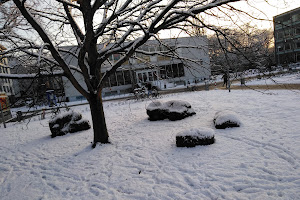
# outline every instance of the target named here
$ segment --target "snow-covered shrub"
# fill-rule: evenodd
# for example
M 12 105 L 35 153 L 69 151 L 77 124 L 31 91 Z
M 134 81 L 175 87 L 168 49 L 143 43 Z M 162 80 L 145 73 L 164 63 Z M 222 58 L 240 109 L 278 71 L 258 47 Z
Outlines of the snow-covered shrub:
M 167 113 L 167 118 L 172 121 L 184 119 L 185 118 L 193 115 L 196 114 L 194 110 L 192 109 L 190 104 L 188 102 L 184 101 L 177 100 L 173 100 L 165 103 L 168 112 Z
M 167 118 L 166 115 L 167 117 L 166 113 L 167 111 L 164 107 L 163 103 L 162 103 L 158 101 L 154 101 L 152 102 L 151 102 L 148 106 L 146 110 L 147 110 L 147 115 L 149 116 L 149 120 L 152 121 L 163 120 Z
M 214 132 L 212 129 L 206 128 L 199 128 L 201 129 L 192 128 L 192 129 L 180 132 L 176 135 L 176 146 L 179 147 L 194 147 L 197 145 L 208 145 L 213 144 L 215 140 L 214 137 Z
M 75 121 L 71 121 L 69 125 L 69 132 L 72 133 L 84 130 L 88 130 L 91 127 L 88 120 L 84 119 L 80 119 L 82 120 Z
M 227 110 L 223 110 L 225 111 L 220 111 L 215 114 L 214 120 L 214 124 L 217 129 L 224 129 L 230 127 L 238 127 L 242 124 L 241 123 L 235 112 Z
M 150 103 L 147 108 L 147 112 L 150 121 L 163 120 L 167 118 L 172 121 L 179 120 L 183 119 L 189 116 L 196 114 L 189 103 L 185 101 L 176 100 L 172 100 L 164 103 L 157 101 Z
M 82 119 L 82 115 L 81 114 L 77 112 L 69 111 L 70 112 L 63 113 L 56 116 L 52 119 L 49 121 L 49 125 L 51 133 L 52 133 L 51 137 L 61 136 L 66 134 L 68 133 L 72 133 L 80 131 L 89 129 L 90 127 L 89 121 L 87 120 Z

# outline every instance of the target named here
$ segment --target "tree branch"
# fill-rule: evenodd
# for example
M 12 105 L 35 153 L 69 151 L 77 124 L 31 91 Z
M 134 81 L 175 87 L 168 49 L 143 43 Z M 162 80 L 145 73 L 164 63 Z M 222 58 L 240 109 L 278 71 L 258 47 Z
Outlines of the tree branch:
M 65 72 L 65 76 L 69 79 L 74 86 L 81 94 L 87 98 L 88 98 L 88 94 L 78 82 L 75 78 L 67 65 L 55 47 L 43 28 L 39 25 L 32 15 L 29 13 L 24 4 L 24 1 L 17 0 L 13 0 L 17 7 L 18 7 L 22 14 L 32 26 L 38 33 L 44 42 L 45 43 L 49 44 L 48 47 L 53 57 L 60 65 L 64 71 Z

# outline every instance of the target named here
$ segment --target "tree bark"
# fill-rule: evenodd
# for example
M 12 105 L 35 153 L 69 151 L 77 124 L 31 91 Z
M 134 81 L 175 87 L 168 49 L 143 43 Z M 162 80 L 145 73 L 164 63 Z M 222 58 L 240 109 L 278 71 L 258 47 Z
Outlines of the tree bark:
M 109 143 L 108 137 L 109 139 L 109 137 L 105 120 L 105 117 L 104 112 L 102 99 L 101 92 L 97 94 L 90 94 L 89 103 L 91 112 L 92 120 L 94 135 L 94 140 L 93 147 L 95 147 L 97 143 Z

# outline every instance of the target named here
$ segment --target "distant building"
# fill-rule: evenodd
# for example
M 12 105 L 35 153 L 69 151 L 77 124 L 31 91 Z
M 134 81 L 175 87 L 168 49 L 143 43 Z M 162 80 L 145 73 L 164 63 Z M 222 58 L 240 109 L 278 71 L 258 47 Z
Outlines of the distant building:
M 33 74 L 37 77 L 31 78 L 13 79 L 14 95 L 14 101 L 22 100 L 31 99 L 35 101 L 34 103 L 46 103 L 47 95 L 46 91 L 53 90 L 56 96 L 62 98 L 64 95 L 62 79 L 61 75 L 57 75 L 49 76 L 52 74 L 45 76 L 41 72 L 45 71 L 47 75 L 50 71 L 50 67 L 43 62 L 41 67 L 37 67 L 33 61 L 32 66 L 28 65 L 23 66 L 22 62 L 18 60 L 19 59 L 15 57 L 11 57 L 7 60 L 9 60 L 9 64 L 11 68 L 11 74 Z
M 0 93 L 3 92 L 10 98 L 14 95 L 13 84 L 12 80 L 11 80 L 7 78 L 0 78 Z M 0 73 L 9 74 L 11 73 L 10 68 L 8 62 L 8 58 L 0 56 Z M 0 52 L 1 52 L 7 49 L 4 46 L 0 45 Z
M 288 65 L 292 65 L 296 63 L 300 63 L 300 7 L 295 9 L 276 16 L 275 16 L 273 20 L 274 24 L 275 51 L 276 64 L 287 67 Z
M 184 37 L 186 38 L 168 39 L 164 39 L 163 41 L 169 48 L 154 40 L 150 40 L 139 49 L 148 53 L 147 55 L 139 53 L 137 53 L 120 67 L 115 73 L 111 75 L 106 83 L 104 83 L 104 88 L 102 91 L 102 97 L 118 94 L 123 94 L 132 91 L 136 85 L 141 86 L 151 81 L 152 86 L 155 86 L 159 89 L 165 89 L 173 87 L 177 85 L 185 85 L 189 83 L 198 83 L 209 79 L 211 74 L 210 65 L 210 60 L 208 52 L 208 42 L 206 37 Z M 64 88 L 66 97 L 71 101 L 79 100 L 83 98 L 82 96 L 66 78 L 63 78 L 64 82 Z M 187 59 L 174 58 L 163 53 L 157 54 L 150 54 L 154 52 L 168 52 L 170 47 L 181 57 Z M 74 75 L 83 87 L 86 88 L 83 77 L 74 71 Z M 109 60 L 110 63 L 117 62 L 120 58 L 120 54 L 113 54 Z M 67 62 L 74 66 L 77 66 L 77 60 L 73 58 L 65 58 Z M 112 66 L 108 64 L 101 68 L 103 74 Z M 68 47 L 69 51 L 73 47 Z

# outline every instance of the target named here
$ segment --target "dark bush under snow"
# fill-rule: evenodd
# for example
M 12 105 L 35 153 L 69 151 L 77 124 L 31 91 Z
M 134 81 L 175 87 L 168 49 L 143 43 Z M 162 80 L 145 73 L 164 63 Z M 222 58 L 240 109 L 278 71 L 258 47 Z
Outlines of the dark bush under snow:
M 215 141 L 214 136 L 214 132 L 212 129 L 206 128 L 199 128 L 201 129 L 192 128 L 192 129 L 178 133 L 176 136 L 176 146 L 179 147 L 194 147 L 198 145 L 209 145 L 214 143 Z
M 69 112 L 68 112 L 61 114 L 58 115 L 49 121 L 49 125 L 51 133 L 52 133 L 51 137 L 61 136 L 66 134 L 68 133 L 72 133 L 80 131 L 89 129 L 91 127 L 88 120 L 86 120 L 82 119 L 82 115 L 80 113 L 71 111 Z
M 232 111 L 226 110 L 222 111 L 220 111 L 215 114 L 214 121 L 215 128 L 219 129 L 223 129 L 231 127 L 238 127 L 242 124 L 241 123 L 236 113 Z
M 185 118 L 196 114 L 189 103 L 185 101 L 176 100 L 172 100 L 164 103 L 163 102 L 155 101 L 149 104 L 146 110 L 147 110 L 147 114 L 149 117 L 148 119 L 151 121 L 161 120 L 168 119 L 172 121 L 184 119 Z

